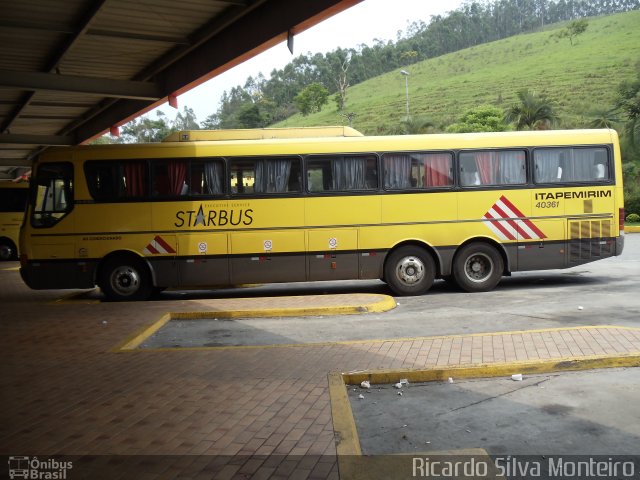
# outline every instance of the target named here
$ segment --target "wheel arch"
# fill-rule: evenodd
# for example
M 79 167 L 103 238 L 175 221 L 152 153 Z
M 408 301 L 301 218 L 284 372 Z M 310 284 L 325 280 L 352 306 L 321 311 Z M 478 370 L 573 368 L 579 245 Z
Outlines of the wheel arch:
M 453 256 L 453 260 L 457 256 L 460 250 L 467 245 L 474 243 L 484 243 L 489 245 L 495 248 L 500 254 L 502 258 L 503 262 L 503 274 L 508 275 L 511 271 L 511 265 L 510 258 L 503 244 L 489 237 L 480 236 L 478 237 L 472 237 L 464 241 L 464 242 L 457 246 L 456 250 Z
M 9 245 L 12 249 L 13 254 L 12 255 L 12 259 L 17 258 L 18 258 L 18 249 L 17 245 L 10 237 L 4 236 L 0 236 L 0 243 L 5 243 Z
M 436 270 L 436 276 L 441 275 L 442 265 L 442 258 L 440 254 L 437 249 L 425 242 L 421 240 L 415 239 L 406 239 L 396 244 L 390 249 L 387 252 L 383 264 L 383 272 L 385 268 L 389 258 L 392 253 L 400 248 L 407 246 L 413 246 L 421 248 L 428 252 L 432 258 L 435 264 Z
M 143 262 L 147 268 L 151 278 L 152 286 L 156 287 L 156 274 L 151 264 L 147 258 L 132 250 L 123 249 L 113 251 L 102 257 L 94 273 L 94 283 L 97 285 L 101 276 L 105 264 L 113 258 L 122 256 L 127 257 L 133 257 Z

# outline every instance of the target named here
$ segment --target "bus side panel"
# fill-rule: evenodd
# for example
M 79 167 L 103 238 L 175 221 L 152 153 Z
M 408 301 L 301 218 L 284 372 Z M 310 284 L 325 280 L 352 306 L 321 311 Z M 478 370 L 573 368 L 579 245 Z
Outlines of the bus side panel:
M 186 286 L 205 286 L 228 285 L 230 281 L 228 251 L 228 237 L 226 233 L 192 232 L 179 235 L 178 254 L 179 284 Z
M 424 192 L 426 193 L 404 194 L 390 194 L 382 197 L 381 214 L 381 221 L 386 224 L 405 224 L 429 222 L 449 221 L 453 221 L 457 220 L 458 212 L 458 194 L 455 192 Z
M 546 238 L 540 239 L 533 241 L 522 237 L 522 233 L 518 235 L 517 264 L 517 270 L 521 271 L 565 268 L 567 265 L 567 243 L 565 239 L 565 225 L 566 223 L 564 219 L 535 219 L 535 225 L 540 231 L 545 233 Z
M 230 234 L 230 244 L 231 248 L 230 269 L 231 283 L 235 284 L 250 283 L 263 283 L 304 281 L 306 277 L 305 258 L 304 250 L 305 240 L 304 230 L 271 230 L 269 231 L 245 232 L 234 232 Z
M 338 229 L 315 229 L 308 231 L 307 237 L 308 241 L 308 280 L 313 281 L 354 279 L 358 278 L 359 256 L 357 252 L 358 244 L 358 229 L 336 228 Z

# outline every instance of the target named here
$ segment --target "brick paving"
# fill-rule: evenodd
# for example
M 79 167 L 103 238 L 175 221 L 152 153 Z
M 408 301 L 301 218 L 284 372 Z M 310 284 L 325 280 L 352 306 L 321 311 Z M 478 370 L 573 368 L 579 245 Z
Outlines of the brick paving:
M 188 300 L 124 303 L 54 302 L 66 293 L 58 291 L 32 291 L 23 285 L 16 270 L 0 269 L 0 392 L 0 455 L 74 455 L 100 463 L 100 455 L 120 455 L 157 456 L 146 463 L 144 478 L 174 478 L 188 469 L 191 478 L 312 478 L 338 478 L 327 377 L 327 373 L 358 370 L 405 369 L 578 356 L 640 352 L 640 330 L 617 328 L 573 329 L 358 342 L 261 348 L 114 352 L 113 347 L 138 330 L 158 320 L 167 311 L 211 310 L 218 300 Z M 163 462 L 159 456 L 180 456 L 178 462 Z

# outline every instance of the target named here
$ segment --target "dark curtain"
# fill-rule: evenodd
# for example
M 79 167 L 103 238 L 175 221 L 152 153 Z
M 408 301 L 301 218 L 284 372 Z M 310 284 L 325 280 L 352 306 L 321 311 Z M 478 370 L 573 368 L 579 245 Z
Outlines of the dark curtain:
M 483 152 L 481 153 L 475 153 L 475 159 L 477 168 L 480 176 L 481 184 L 485 185 L 490 184 L 496 184 L 499 177 L 500 167 L 499 160 L 490 152 Z
M 183 160 L 171 160 L 168 164 L 169 192 L 170 195 L 182 195 L 187 173 L 187 163 Z
M 147 167 L 145 162 L 129 162 L 124 164 L 125 190 L 125 195 L 132 197 L 138 197 L 147 195 Z
M 452 181 L 450 174 L 451 156 L 448 154 L 430 154 L 425 156 L 424 163 L 425 172 L 424 177 L 424 186 L 427 187 L 446 186 L 451 185 Z

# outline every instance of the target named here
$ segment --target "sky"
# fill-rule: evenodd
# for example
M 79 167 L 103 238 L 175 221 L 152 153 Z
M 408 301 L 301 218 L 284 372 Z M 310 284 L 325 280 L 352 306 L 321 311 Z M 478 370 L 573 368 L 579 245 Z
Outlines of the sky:
M 294 55 L 290 54 L 285 41 L 180 96 L 177 101 L 180 111 L 185 106 L 193 109 L 199 123 L 218 110 L 222 94 L 237 85 L 243 85 L 249 76 L 257 76 L 260 72 L 268 79 L 272 70 L 282 68 L 296 56 L 302 54 L 326 53 L 339 47 L 346 48 L 356 48 L 362 44 L 373 45 L 375 39 L 396 41 L 398 31 L 404 32 L 411 23 L 420 20 L 428 23 L 432 15 L 440 15 L 453 10 L 462 4 L 464 0 L 363 0 L 362 2 L 336 15 L 301 33 L 294 38 Z M 165 104 L 159 107 L 171 118 L 175 115 L 175 110 Z

